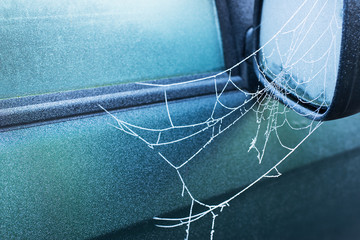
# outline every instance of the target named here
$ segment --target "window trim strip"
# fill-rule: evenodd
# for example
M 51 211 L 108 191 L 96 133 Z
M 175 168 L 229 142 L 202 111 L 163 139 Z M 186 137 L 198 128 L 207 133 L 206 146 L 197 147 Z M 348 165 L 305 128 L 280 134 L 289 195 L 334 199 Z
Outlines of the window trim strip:
M 137 83 L 131 83 L 119 85 L 72 91 L 16 98 L 0 100 L 0 128 L 3 132 L 5 128 L 14 127 L 27 124 L 31 124 L 65 118 L 98 113 L 103 111 L 99 105 L 108 110 L 117 110 L 163 102 L 165 101 L 164 93 L 165 87 L 144 85 Z M 204 80 L 185 84 L 173 85 L 166 92 L 168 101 L 178 100 L 193 97 L 211 94 L 215 94 L 214 78 L 204 79 Z M 212 76 L 210 73 L 206 75 L 200 75 L 149 81 L 147 83 L 161 84 L 163 85 L 189 81 L 193 79 Z M 216 77 L 217 89 L 223 88 L 228 80 L 228 76 L 225 74 L 221 77 Z M 244 82 L 240 77 L 232 76 L 232 80 L 239 88 Z M 234 85 L 228 85 L 225 91 L 235 90 Z

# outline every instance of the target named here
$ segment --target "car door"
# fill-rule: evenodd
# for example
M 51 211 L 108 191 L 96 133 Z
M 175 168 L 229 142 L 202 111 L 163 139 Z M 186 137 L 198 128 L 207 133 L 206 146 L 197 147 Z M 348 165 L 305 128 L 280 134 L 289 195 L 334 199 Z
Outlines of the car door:
M 43 1 L 25 2 L 17 0 L 1 3 L 1 64 L 0 201 L 0 239 L 182 239 L 317 239 L 321 238 L 352 239 L 359 234 L 357 229 L 360 223 L 358 161 L 360 156 L 359 115 L 323 123 L 306 118 L 280 103 L 260 87 L 258 77 L 252 71 L 252 62 L 245 61 L 248 56 L 246 33 L 253 23 L 254 1 L 158 1 L 150 3 L 142 0 L 117 2 L 113 1 Z

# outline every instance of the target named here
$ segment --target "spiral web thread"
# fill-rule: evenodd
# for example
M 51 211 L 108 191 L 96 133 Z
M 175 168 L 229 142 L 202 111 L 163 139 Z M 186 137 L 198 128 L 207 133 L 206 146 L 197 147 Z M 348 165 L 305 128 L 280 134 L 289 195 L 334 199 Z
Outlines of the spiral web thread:
M 305 0 L 278 31 L 264 44 L 250 55 L 227 70 L 208 77 L 177 83 L 167 84 L 137 83 L 143 85 L 148 85 L 163 89 L 166 109 L 169 123 L 167 128 L 154 129 L 136 125 L 119 119 L 104 109 L 116 122 L 115 127 L 125 134 L 130 135 L 147 145 L 150 151 L 155 151 L 161 159 L 174 169 L 182 185 L 181 196 L 187 195 L 191 200 L 188 216 L 173 218 L 153 217 L 159 222 L 158 227 L 169 228 L 185 226 L 185 239 L 189 239 L 190 235 L 191 223 L 200 219 L 211 213 L 212 219 L 210 234 L 210 239 L 214 238 L 216 218 L 229 203 L 264 178 L 275 178 L 281 175 L 277 167 L 295 151 L 315 130 L 321 126 L 322 122 L 311 120 L 304 126 L 295 126 L 286 115 L 293 111 L 290 106 L 283 107 L 267 87 L 261 88 L 254 92 L 249 92 L 238 87 L 232 77 L 232 70 L 249 60 L 255 59 L 260 74 L 266 78 L 270 74 L 273 80 L 271 85 L 286 94 L 296 95 L 299 103 L 316 103 L 314 112 L 319 112 L 323 107 L 327 107 L 330 101 L 325 97 L 327 89 L 327 81 L 330 72 L 328 68 L 336 68 L 333 60 L 335 55 L 337 38 L 337 31 L 341 31 L 341 26 L 336 20 L 335 11 L 327 28 L 321 29 L 314 41 L 307 50 L 302 49 L 303 55 L 294 61 L 294 55 L 302 48 L 313 25 L 307 28 L 310 14 L 315 14 L 315 22 L 330 4 L 335 10 L 336 0 L 323 0 L 311 1 Z M 190 162 L 197 160 L 197 156 L 220 135 L 225 133 L 244 116 L 251 111 L 256 114 L 257 129 L 255 135 L 249 143 L 248 152 L 255 151 L 259 165 L 263 162 L 269 137 L 275 135 L 281 147 L 287 150 L 287 154 L 282 158 L 271 168 L 254 181 L 226 200 L 214 205 L 210 205 L 195 198 L 183 177 L 180 170 Z M 215 100 L 212 111 L 206 121 L 185 125 L 177 125 L 171 114 L 171 106 L 168 102 L 167 91 L 177 85 L 189 84 L 212 79 L 215 90 Z M 204 132 L 208 133 L 207 140 L 196 152 L 177 165 L 168 159 L 166 155 L 158 148 L 169 146 L 195 137 Z M 221 100 L 225 90 L 229 86 L 233 87 L 236 91 L 247 96 L 246 100 L 236 106 L 229 106 Z M 280 135 L 278 130 L 286 126 L 291 128 L 295 132 L 303 132 L 305 136 L 294 145 L 288 144 L 285 138 Z M 313 76 L 305 79 L 299 79 L 297 75 L 293 75 L 292 71 L 300 62 L 313 72 Z M 317 95 L 310 97 L 305 95 L 304 91 L 315 78 L 318 82 L 321 74 L 322 89 L 318 89 Z M 267 59 L 271 58 L 275 54 L 281 57 L 282 69 L 279 73 L 271 72 L 271 67 L 267 67 Z M 311 53 L 319 42 L 325 38 L 330 39 L 327 49 L 319 56 L 314 57 Z M 291 38 L 290 48 L 284 53 L 278 43 L 284 35 Z M 303 19 L 295 26 L 288 27 L 294 19 L 306 8 L 310 9 Z M 226 83 L 221 89 L 217 83 L 217 79 L 227 77 Z M 217 117 L 215 113 L 220 107 L 227 110 L 225 114 Z M 194 212 L 194 205 L 202 206 L 205 210 L 200 212 Z M 148 139 L 148 134 L 156 135 L 156 141 Z M 190 134 L 177 136 L 177 131 L 183 131 Z M 229 122 L 225 123 L 234 113 L 239 114 Z M 260 64 L 256 59 L 259 54 Z M 324 67 L 318 68 L 319 63 Z M 270 51 L 269 55 L 263 54 Z M 163 135 L 168 136 L 164 140 Z M 266 52 L 262 50 L 268 48 Z

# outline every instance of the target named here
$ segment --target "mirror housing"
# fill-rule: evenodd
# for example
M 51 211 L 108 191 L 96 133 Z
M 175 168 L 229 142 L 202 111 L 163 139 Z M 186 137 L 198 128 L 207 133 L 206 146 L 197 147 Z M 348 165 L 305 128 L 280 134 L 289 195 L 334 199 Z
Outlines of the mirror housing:
M 333 97 L 331 103 L 326 107 L 316 106 L 302 101 L 296 96 L 288 91 L 284 87 L 271 83 L 263 74 L 258 67 L 260 47 L 260 36 L 262 7 L 265 0 L 255 0 L 254 13 L 254 21 L 253 28 L 249 30 L 247 37 L 247 46 L 252 53 L 256 53 L 253 57 L 253 67 L 255 74 L 259 79 L 260 83 L 272 93 L 274 97 L 299 113 L 311 119 L 319 121 L 337 119 L 352 115 L 360 112 L 360 1 L 356 0 L 344 0 L 343 13 L 342 34 L 341 38 L 340 55 L 338 70 Z

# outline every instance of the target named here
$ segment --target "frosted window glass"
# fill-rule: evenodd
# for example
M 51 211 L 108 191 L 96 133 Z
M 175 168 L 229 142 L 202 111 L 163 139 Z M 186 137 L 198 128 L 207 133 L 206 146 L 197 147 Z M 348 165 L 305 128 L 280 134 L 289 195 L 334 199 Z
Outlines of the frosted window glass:
M 224 68 L 221 38 L 219 34 L 218 20 L 213 0 L 158 0 L 154 1 L 140 0 L 103 0 L 61 0 L 57 1 L 49 0 L 5 0 L 0 2 L 0 99 L 22 96 L 102 86 L 122 83 L 216 71 Z

